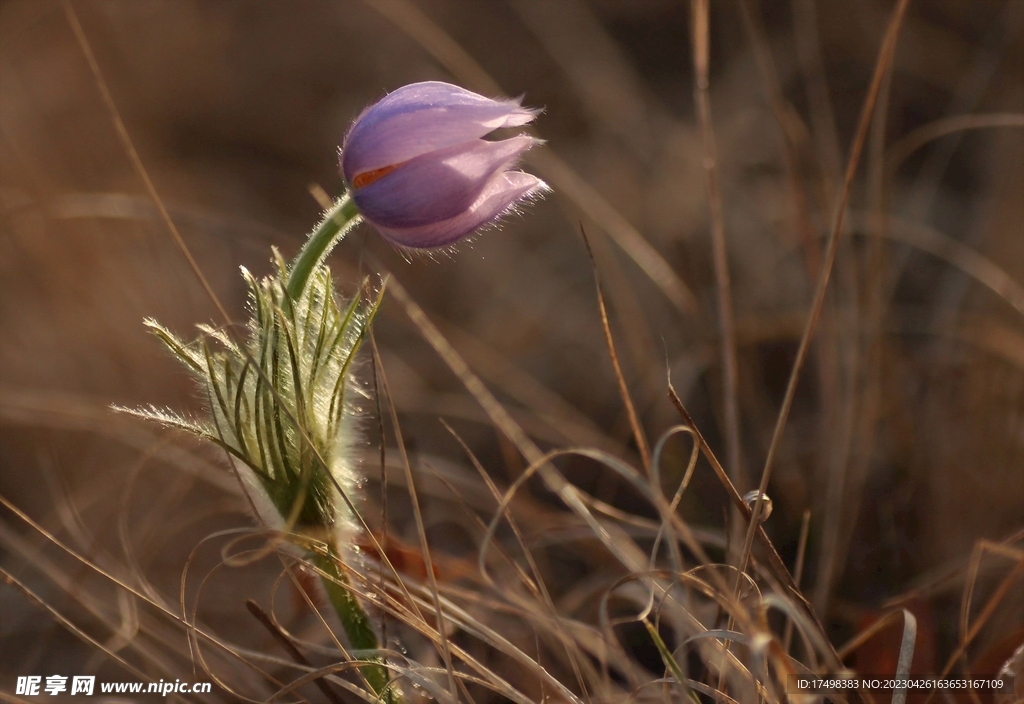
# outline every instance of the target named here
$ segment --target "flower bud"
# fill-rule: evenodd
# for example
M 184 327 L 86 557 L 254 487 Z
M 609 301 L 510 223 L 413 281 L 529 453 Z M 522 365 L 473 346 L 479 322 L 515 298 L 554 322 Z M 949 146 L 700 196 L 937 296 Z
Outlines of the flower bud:
M 549 187 L 535 176 L 511 169 L 520 156 L 539 141 L 525 134 L 498 141 L 488 141 L 481 138 L 497 129 L 522 126 L 533 120 L 537 112 L 523 107 L 515 100 L 492 100 L 453 85 L 440 82 L 424 82 L 404 86 L 365 110 L 355 121 L 344 140 L 340 160 L 341 172 L 360 212 L 388 241 L 406 248 L 430 248 L 448 245 L 499 219 L 520 201 L 538 196 Z

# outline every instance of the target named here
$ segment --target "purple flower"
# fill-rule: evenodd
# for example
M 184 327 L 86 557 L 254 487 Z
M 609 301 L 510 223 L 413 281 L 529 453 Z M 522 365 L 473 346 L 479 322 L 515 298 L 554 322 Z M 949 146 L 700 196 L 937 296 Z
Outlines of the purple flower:
M 387 239 L 402 247 L 429 248 L 447 245 L 500 218 L 518 202 L 547 190 L 546 183 L 529 174 L 511 169 L 523 153 L 539 142 L 531 136 L 520 135 L 497 142 L 480 139 L 496 129 L 522 126 L 533 120 L 537 112 L 523 107 L 515 100 L 492 100 L 445 82 L 422 82 L 401 87 L 364 111 L 356 120 L 345 137 L 340 156 L 341 171 L 360 213 Z

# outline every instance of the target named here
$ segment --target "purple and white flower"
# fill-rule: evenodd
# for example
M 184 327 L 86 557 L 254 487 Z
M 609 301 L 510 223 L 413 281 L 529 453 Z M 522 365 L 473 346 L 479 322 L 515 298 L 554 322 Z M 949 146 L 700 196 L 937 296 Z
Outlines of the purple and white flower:
M 535 118 L 537 111 L 522 107 L 518 100 L 493 100 L 444 82 L 422 82 L 401 87 L 360 114 L 344 139 L 340 159 L 341 171 L 359 212 L 389 241 L 406 248 L 432 248 L 448 245 L 499 219 L 519 202 L 547 191 L 547 185 L 535 176 L 513 169 L 520 156 L 539 141 L 525 134 L 493 142 L 481 138 L 497 129 L 524 126 Z

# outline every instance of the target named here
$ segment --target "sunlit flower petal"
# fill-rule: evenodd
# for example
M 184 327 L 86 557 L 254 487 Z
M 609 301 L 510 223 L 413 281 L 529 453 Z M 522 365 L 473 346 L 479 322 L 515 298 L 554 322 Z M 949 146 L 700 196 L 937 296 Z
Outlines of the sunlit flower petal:
M 499 219 L 513 209 L 516 203 L 540 196 L 549 189 L 543 181 L 532 175 L 516 171 L 499 173 L 488 183 L 471 206 L 454 217 L 415 227 L 399 228 L 376 227 L 385 238 L 402 247 L 417 248 L 433 248 L 448 245 Z
M 365 187 L 354 191 L 355 202 L 362 212 L 372 212 L 374 225 L 389 228 L 410 228 L 428 224 L 454 217 L 471 206 L 488 183 L 488 179 L 495 173 L 506 168 L 536 142 L 531 136 L 520 136 L 498 142 L 475 140 L 417 157 Z
M 342 149 L 342 171 L 349 184 L 361 173 L 404 162 L 427 153 L 479 138 L 499 128 L 522 126 L 535 119 L 536 111 L 522 108 L 516 100 L 492 100 L 453 85 L 440 82 L 425 82 L 408 85 L 395 91 L 364 111 L 356 120 L 346 137 Z
M 523 134 L 499 141 L 486 141 L 480 138 L 497 129 L 526 125 L 537 113 L 520 106 L 518 101 L 489 99 L 453 85 L 428 81 L 401 88 L 361 113 L 345 138 L 339 165 L 359 213 L 393 243 L 407 248 L 430 248 L 450 244 L 497 219 L 518 201 L 541 194 L 548 188 L 539 178 L 510 170 L 521 155 L 539 142 L 534 138 Z

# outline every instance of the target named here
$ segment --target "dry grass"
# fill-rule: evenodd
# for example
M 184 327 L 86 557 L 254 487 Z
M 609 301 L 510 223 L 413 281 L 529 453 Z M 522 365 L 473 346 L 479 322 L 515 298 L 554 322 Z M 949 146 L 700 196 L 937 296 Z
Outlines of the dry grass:
M 192 388 L 140 325 L 149 316 L 177 331 L 241 318 L 244 291 L 236 266 L 265 273 L 271 243 L 292 254 L 320 211 L 309 190 L 339 191 L 334 152 L 347 120 L 386 89 L 431 77 L 547 107 L 536 128 L 547 143 L 527 164 L 554 187 L 551 198 L 450 255 L 406 261 L 363 227 L 331 255 L 336 282 L 353 294 L 367 271 L 392 276 L 361 372 L 378 393 L 364 413 L 362 520 L 372 528 L 348 577 L 373 608 L 410 698 L 457 702 L 796 701 L 785 678 L 799 671 L 995 675 L 1024 639 L 1024 132 L 1024 85 L 1020 73 L 1024 3 L 679 2 L 668 0 L 314 0 L 211 3 L 15 0 L 0 6 L 0 468 L 0 569 L 0 698 L 13 701 L 17 675 L 96 674 L 99 681 L 214 680 L 215 693 L 185 701 L 365 701 L 364 688 L 309 567 L 284 537 L 257 525 L 243 493 L 218 452 L 109 411 L 111 404 L 200 408 Z M 931 700 L 1000 703 L 990 690 Z M 900 701 L 890 692 L 858 692 L 847 701 Z

